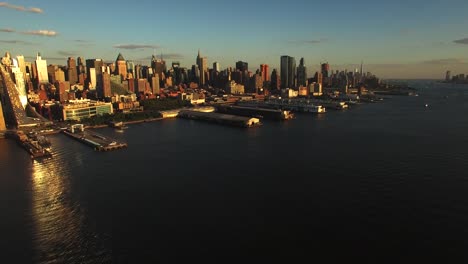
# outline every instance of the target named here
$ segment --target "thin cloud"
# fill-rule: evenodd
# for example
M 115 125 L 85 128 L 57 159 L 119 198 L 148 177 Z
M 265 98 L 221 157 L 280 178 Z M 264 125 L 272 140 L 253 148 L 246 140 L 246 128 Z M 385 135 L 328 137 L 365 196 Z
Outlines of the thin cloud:
M 76 39 L 72 41 L 75 41 L 73 42 L 84 43 L 90 43 L 90 41 L 80 39 Z
M 18 44 L 29 45 L 33 44 L 33 43 L 25 41 L 19 40 L 0 40 L 0 43 L 13 44 Z
M 43 11 L 41 8 L 33 7 L 29 7 L 27 8 L 23 6 L 19 6 L 10 4 L 6 2 L 0 2 L 0 7 L 3 7 L 11 9 L 18 11 L 25 12 L 39 13 L 43 13 Z
M 166 54 L 162 54 L 164 60 L 169 59 L 173 59 L 171 60 L 177 59 L 181 59 L 185 58 L 185 56 L 179 53 L 168 53 Z M 138 59 L 138 61 L 147 60 L 151 60 L 152 58 L 152 56 L 148 56 L 143 58 Z M 158 58 L 160 58 L 159 54 L 157 57 Z
M 118 44 L 113 46 L 113 47 L 119 49 L 127 49 L 131 50 L 140 49 L 152 49 L 159 48 L 159 46 L 155 45 L 137 44 Z
M 452 42 L 459 44 L 464 44 L 468 45 L 468 38 L 464 38 L 464 39 L 455 40 Z
M 33 35 L 37 35 L 50 37 L 54 37 L 58 35 L 59 34 L 55 31 L 45 30 L 38 30 L 34 31 L 21 32 L 22 34 Z
M 316 39 L 306 40 L 302 40 L 290 41 L 290 43 L 301 44 L 309 44 L 311 45 L 320 44 L 328 41 L 328 39 L 324 38 L 322 39 Z
M 422 64 L 430 64 L 439 65 L 456 64 L 465 64 L 468 62 L 464 59 L 454 58 L 448 58 L 444 59 L 436 59 L 424 61 L 423 60 Z
M 0 32 L 11 33 L 15 32 L 15 30 L 10 28 L 2 28 L 1 27 Z
M 59 55 L 68 56 L 76 56 L 77 53 L 73 51 L 59 51 L 57 52 Z

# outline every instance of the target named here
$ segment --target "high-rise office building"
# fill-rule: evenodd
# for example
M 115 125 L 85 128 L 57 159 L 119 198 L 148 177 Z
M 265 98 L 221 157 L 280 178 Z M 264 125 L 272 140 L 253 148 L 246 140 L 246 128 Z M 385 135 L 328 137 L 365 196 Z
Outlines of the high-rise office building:
M 220 63 L 216 62 L 213 63 L 213 68 L 216 72 L 220 72 Z
M 270 81 L 269 70 L 269 65 L 265 64 L 261 64 L 260 67 L 260 71 L 262 78 L 263 82 L 267 82 Z
M 157 59 L 153 54 L 151 62 L 151 67 L 153 70 L 153 74 L 158 74 L 160 78 L 161 80 L 164 72 L 165 73 L 167 69 L 166 68 L 166 63 L 165 61 L 161 59 Z
M 326 78 L 330 77 L 330 65 L 328 63 L 325 63 L 321 64 L 321 72 L 324 78 Z
M 56 81 L 54 84 L 58 92 L 59 96 L 59 101 L 63 103 L 64 102 L 68 100 L 68 93 L 67 93 L 70 89 L 70 82 L 68 81 L 62 82 L 64 81 Z
M 23 74 L 23 80 L 26 82 L 30 81 L 28 79 L 26 68 L 26 64 L 23 55 L 18 55 L 16 58 L 18 65 L 19 68 Z
M 206 74 L 208 70 L 208 62 L 206 57 L 202 57 L 199 49 L 197 59 L 197 63 L 199 70 L 199 85 L 203 87 L 206 83 Z
M 116 61 L 116 66 L 115 70 L 116 70 L 115 74 L 118 75 L 120 75 L 123 80 L 125 80 L 127 77 L 127 64 L 121 53 L 119 53 L 117 58 Z
M 159 95 L 160 91 L 160 83 L 159 76 L 158 74 L 154 74 L 154 75 L 151 79 L 151 83 L 152 93 L 155 95 Z
M 67 61 L 67 74 L 66 78 L 70 83 L 72 85 L 76 84 L 78 81 L 78 73 L 75 59 L 71 57 L 69 57 Z
M 36 72 L 37 80 L 38 84 L 48 84 L 49 82 L 47 67 L 47 62 L 46 60 L 42 60 L 40 52 L 39 54 L 38 52 L 37 57 L 35 63 L 36 68 Z
M 271 77 L 271 90 L 279 90 L 281 84 L 280 77 L 276 69 L 275 68 L 272 72 Z
M 27 103 L 27 94 L 25 82 L 24 77 L 24 75 L 19 66 L 18 60 L 14 59 L 13 60 L 13 65 L 11 69 L 19 96 L 21 103 L 23 107 L 26 107 Z
M 97 94 L 98 92 L 98 97 L 101 99 L 105 98 L 110 97 L 112 96 L 111 87 L 111 83 L 110 74 L 107 72 L 103 72 L 101 76 L 102 79 L 100 87 L 98 87 Z
M 86 65 L 88 81 L 92 83 L 95 89 L 99 88 L 103 88 L 99 86 L 102 85 L 102 76 L 104 63 L 103 63 L 102 59 L 87 59 L 86 61 Z
M 297 86 L 304 86 L 304 88 L 307 84 L 307 71 L 305 65 L 304 58 L 301 58 L 300 63 L 297 69 Z
M 237 62 L 236 63 L 236 69 L 242 72 L 247 71 L 248 71 L 248 64 L 247 62 L 239 61 Z
M 286 56 L 282 56 L 281 59 L 281 88 L 284 89 L 291 88 L 295 88 L 296 84 L 296 62 L 294 57 Z

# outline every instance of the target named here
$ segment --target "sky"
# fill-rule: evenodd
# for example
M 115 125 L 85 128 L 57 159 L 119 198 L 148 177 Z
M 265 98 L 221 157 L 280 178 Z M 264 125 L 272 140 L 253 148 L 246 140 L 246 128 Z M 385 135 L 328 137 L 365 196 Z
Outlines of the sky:
M 49 63 L 65 65 L 67 57 L 101 58 L 107 61 L 115 61 L 119 52 L 128 60 L 147 65 L 152 54 L 162 54 L 167 63 L 179 60 L 184 67 L 191 67 L 195 62 L 198 50 L 208 58 L 208 65 L 218 61 L 222 68 L 235 67 L 235 62 L 241 60 L 249 63 L 249 70 L 254 71 L 262 64 L 269 64 L 271 69 L 279 67 L 281 55 L 295 56 L 297 63 L 302 56 L 310 74 L 318 70 L 321 62 L 329 62 L 333 70 L 354 70 L 363 61 L 365 71 L 370 71 L 382 78 L 444 78 L 446 70 L 451 70 L 453 74 L 468 73 L 468 0 L 400 0 L 386 1 L 364 0 L 337 0 L 331 1 L 299 0 L 277 1 L 267 0 L 238 0 L 234 1 L 214 0 L 188 0 L 168 1 L 150 0 L 128 1 L 95 1 L 32 0 L 12 1 L 0 3 L 0 53 L 9 51 L 12 56 L 24 55 L 27 61 L 33 61 L 38 51 Z

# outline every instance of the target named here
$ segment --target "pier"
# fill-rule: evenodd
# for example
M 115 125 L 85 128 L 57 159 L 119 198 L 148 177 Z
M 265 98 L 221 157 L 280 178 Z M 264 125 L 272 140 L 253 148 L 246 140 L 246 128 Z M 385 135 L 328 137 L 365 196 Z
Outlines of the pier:
M 283 120 L 292 119 L 294 116 L 290 111 L 284 110 L 264 108 L 257 107 L 239 106 L 218 106 L 216 110 L 220 113 L 238 115 L 242 116 L 262 118 L 266 119 L 275 120 Z
M 127 147 L 127 143 L 120 143 L 110 138 L 88 130 L 85 130 L 83 124 L 76 124 L 78 125 L 73 125 L 68 129 L 63 131 L 64 134 L 91 147 L 97 151 L 110 151 L 119 149 Z
M 261 125 L 260 120 L 257 118 L 246 117 L 233 115 L 224 114 L 211 112 L 202 112 L 187 110 L 183 110 L 179 112 L 178 117 L 195 120 L 200 120 L 226 125 L 241 127 L 247 128 Z

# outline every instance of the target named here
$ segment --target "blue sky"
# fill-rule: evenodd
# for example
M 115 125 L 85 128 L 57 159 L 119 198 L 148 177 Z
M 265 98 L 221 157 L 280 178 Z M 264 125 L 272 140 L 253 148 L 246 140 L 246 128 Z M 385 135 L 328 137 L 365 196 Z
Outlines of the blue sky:
M 337 0 L 333 1 L 291 0 L 287 1 L 243 0 L 232 1 L 192 0 L 166 1 L 61 1 L 55 0 L 39 1 L 18 1 L 0 2 L 0 52 L 10 51 L 12 55 L 34 56 L 38 50 L 48 62 L 64 64 L 68 56 L 114 60 L 120 51 L 128 59 L 147 64 L 151 55 L 163 53 L 167 63 L 178 59 L 186 68 L 194 64 L 198 48 L 208 57 L 209 65 L 216 61 L 221 63 L 222 68 L 233 66 L 237 60 L 248 61 L 250 70 L 255 71 L 261 63 L 267 63 L 272 68 L 278 67 L 281 55 L 295 56 L 297 61 L 303 56 L 310 72 L 317 70 L 320 62 L 328 61 L 334 69 L 354 69 L 363 59 L 366 69 L 384 78 L 443 78 L 447 69 L 455 73 L 468 73 L 468 0 L 437 1 L 433 0 L 379 1 L 364 0 L 350 1 Z

